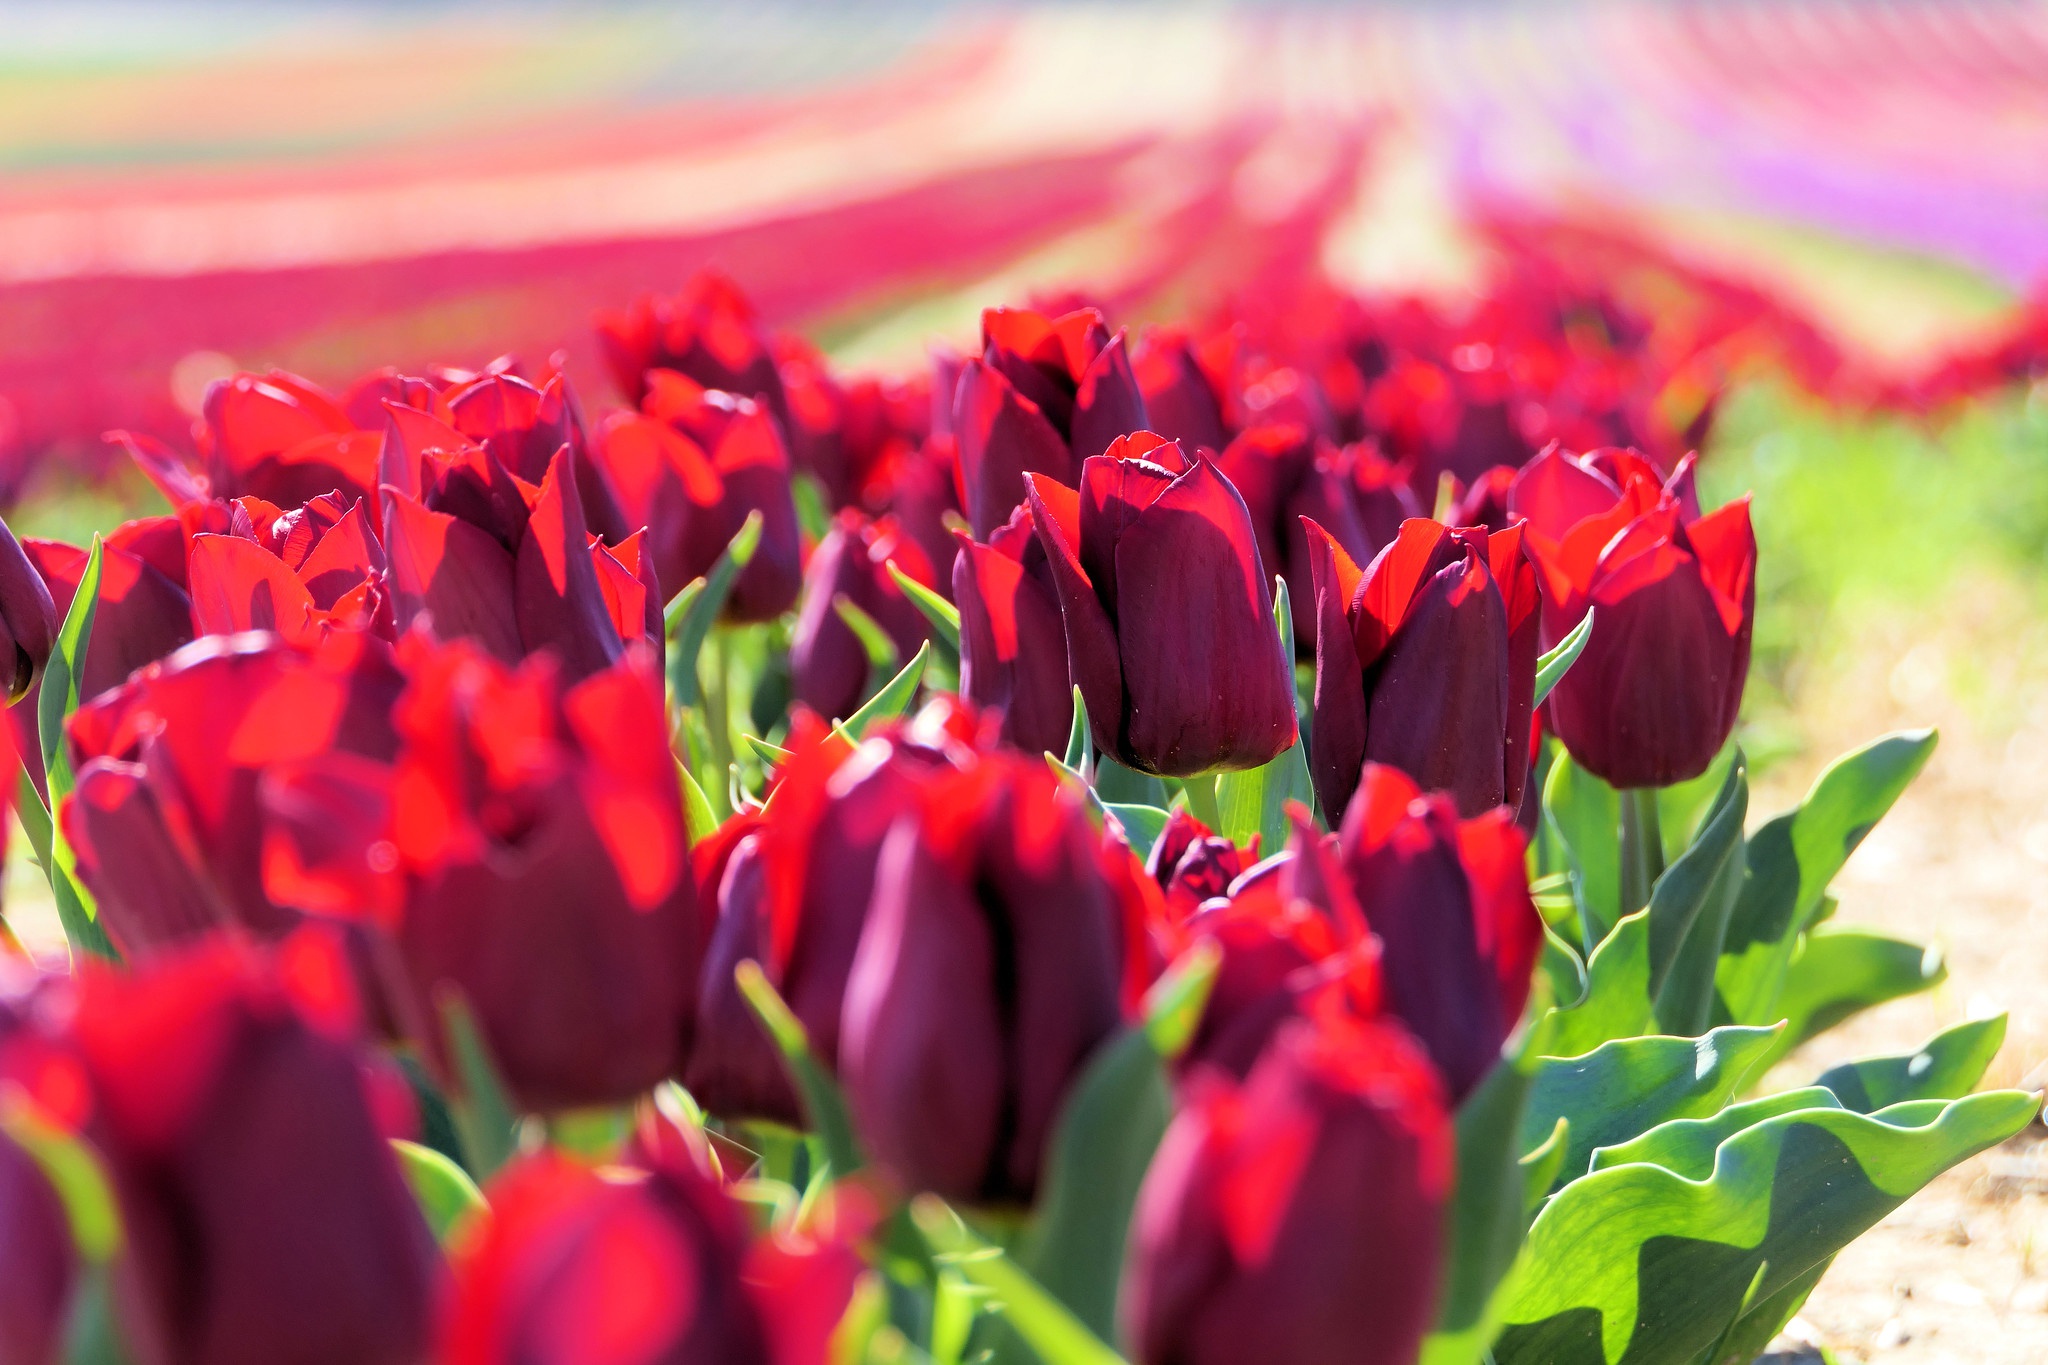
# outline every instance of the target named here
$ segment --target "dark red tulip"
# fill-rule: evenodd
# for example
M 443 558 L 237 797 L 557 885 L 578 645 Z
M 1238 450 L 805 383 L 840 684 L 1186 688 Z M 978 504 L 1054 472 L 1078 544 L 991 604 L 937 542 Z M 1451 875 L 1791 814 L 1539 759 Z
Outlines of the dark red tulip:
M 1122 334 L 1112 337 L 1098 312 L 1086 308 L 1054 319 L 1030 310 L 992 309 L 983 314 L 983 355 L 963 367 L 952 402 L 952 429 L 957 441 L 961 501 L 975 537 L 986 540 L 1025 498 L 1024 475 L 1038 473 L 1072 484 L 1083 461 L 1104 452 L 1116 438 L 1145 427 L 1144 399 L 1132 374 Z
M 1354 518 L 1364 546 L 1364 552 L 1353 557 L 1365 563 L 1398 536 L 1402 523 L 1427 513 L 1410 486 L 1411 467 L 1387 459 L 1373 441 L 1363 441 L 1344 447 L 1337 460 L 1338 472 L 1349 485 Z
M 714 1114 L 796 1122 L 802 1113 L 776 1053 L 734 983 L 733 970 L 741 960 L 756 960 L 805 1026 L 813 1053 L 829 1067 L 838 1066 L 845 985 L 868 913 L 883 839 L 898 817 L 914 806 L 920 782 L 938 768 L 966 762 L 985 739 L 983 719 L 951 699 L 939 697 L 908 723 L 891 725 L 855 752 L 808 713 L 798 713 L 790 759 L 777 770 L 772 819 L 761 820 L 734 845 L 715 886 L 717 915 L 700 985 L 696 1035 L 685 1080 L 693 1096 Z
M 1215 347 L 1198 347 L 1182 328 L 1148 327 L 1132 354 L 1132 369 L 1143 396 L 1150 430 L 1180 442 L 1185 449 L 1220 451 L 1230 442 L 1231 434 L 1217 380 L 1203 361 Z
M 984 544 L 956 531 L 959 549 L 952 570 L 953 595 L 960 612 L 960 688 L 976 704 L 1001 709 L 1003 739 L 1027 753 L 1063 753 L 1072 726 L 1073 702 L 1059 598 L 1043 546 L 1034 534 L 1029 507 L 1023 507 Z
M 1254 836 L 1250 849 L 1242 852 L 1229 840 L 1217 835 L 1180 805 L 1175 807 L 1146 859 L 1146 872 L 1160 887 L 1165 896 L 1164 911 L 1175 923 L 1186 920 L 1206 901 L 1224 895 L 1233 881 L 1257 861 L 1258 836 Z
M 1297 737 L 1291 660 L 1284 658 L 1272 617 L 1272 591 L 1244 500 L 1208 459 L 1187 460 L 1177 444 L 1140 432 L 1085 462 L 1079 493 L 1046 476 L 1029 476 L 1032 516 L 1060 594 L 1071 673 L 1085 700 L 1096 747 L 1130 768 L 1174 777 L 1262 765 L 1292 745 Z
M 150 953 L 213 928 L 235 925 L 263 937 L 279 936 L 300 922 L 296 910 L 265 891 L 263 779 L 275 767 L 335 754 L 375 763 L 389 762 L 398 745 L 389 715 L 404 683 L 388 646 L 373 638 L 340 631 L 309 650 L 289 647 L 275 636 L 250 634 L 196 640 L 81 707 L 69 723 L 69 741 L 79 774 L 77 790 L 59 814 L 78 853 L 81 874 L 98 899 L 101 922 L 124 957 Z
M 59 619 L 50 589 L 11 530 L 0 521 L 0 671 L 4 671 L 9 705 L 20 700 L 38 679 L 56 642 Z
M 395 630 L 386 582 L 384 553 L 363 498 L 347 504 L 330 493 L 278 516 L 249 517 L 237 532 L 191 535 L 187 553 L 187 579 L 193 625 L 199 634 L 229 634 L 252 630 L 272 631 L 297 644 L 310 644 L 333 629 L 371 630 L 389 639 Z
M 1515 518 L 1509 509 L 1508 500 L 1510 489 L 1519 471 L 1517 467 L 1501 465 L 1486 470 L 1459 492 L 1449 514 L 1449 524 L 1460 526 L 1479 526 L 1491 531 L 1505 530 Z
M 205 395 L 195 437 L 209 495 L 223 500 L 251 494 L 281 507 L 293 506 L 323 494 L 339 492 L 348 502 L 374 493 L 379 443 L 375 431 L 359 431 L 336 398 L 300 377 L 274 370 L 262 376 L 242 373 L 210 385 Z
M 1301 520 L 1305 516 L 1319 525 L 1356 559 L 1366 559 L 1381 542 L 1370 541 L 1358 520 L 1333 447 L 1319 444 L 1306 428 L 1296 425 L 1260 425 L 1246 430 L 1216 459 L 1216 466 L 1244 498 L 1257 537 L 1261 561 L 1270 573 L 1286 577 L 1298 653 L 1310 657 L 1314 647 L 1315 600 L 1307 535 Z
M 1286 1023 L 1241 1085 L 1211 1071 L 1190 1088 L 1145 1176 L 1133 1222 L 1122 1297 L 1125 1330 L 1140 1365 L 1411 1365 L 1434 1318 L 1454 1141 L 1440 1082 L 1421 1050 L 1396 1024 L 1338 1018 Z
M 795 463 L 818 477 L 834 507 L 856 505 L 876 510 L 872 495 L 886 491 L 887 468 L 904 450 L 920 447 L 932 433 L 934 387 L 930 375 L 920 374 L 901 379 L 866 376 L 843 379 L 833 375 L 827 361 L 813 346 L 796 338 L 782 338 L 775 345 L 790 416 L 789 438 Z M 958 375 L 942 389 L 949 410 Z
M 1500 805 L 1518 806 L 1526 781 L 1539 622 L 1536 576 L 1523 551 L 1520 528 L 1492 534 L 1476 528 L 1454 530 L 1432 521 L 1414 518 L 1363 572 L 1321 528 L 1306 522 L 1315 576 L 1317 668 L 1310 770 L 1322 808 L 1331 817 L 1348 807 L 1363 762 L 1397 765 L 1430 789 L 1448 791 L 1466 816 Z
M 799 527 L 792 498 L 790 458 L 773 420 L 755 401 L 704 389 L 672 371 L 651 371 L 642 414 L 614 413 L 601 428 L 598 458 L 630 524 L 647 528 L 656 579 L 671 596 L 708 572 L 752 511 L 763 516 L 761 536 L 753 556 L 735 580 L 722 615 L 733 622 L 768 621 L 794 606 L 801 578 Z
M 612 488 L 592 458 L 575 396 L 563 374 L 554 371 L 539 388 L 513 373 L 492 370 L 443 393 L 448 424 L 488 450 L 510 472 L 530 484 L 540 484 L 557 454 L 566 450 L 589 530 L 610 544 L 618 544 L 641 525 L 622 514 Z
M 705 387 L 761 399 L 779 420 L 786 420 L 787 412 L 777 364 L 750 302 L 730 278 L 708 269 L 697 273 L 674 298 L 641 297 L 624 310 L 602 313 L 596 322 L 600 343 L 616 383 L 629 400 L 637 404 L 646 390 L 646 372 L 658 368 L 678 371 Z
M 1699 776 L 1722 749 L 1738 717 L 1749 665 L 1755 602 L 1756 545 L 1746 496 L 1702 517 L 1691 495 L 1691 457 L 1664 483 L 1647 460 L 1631 452 L 1605 451 L 1578 458 L 1553 447 L 1522 471 L 1509 498 L 1513 512 L 1528 519 L 1529 539 L 1543 587 L 1543 630 L 1546 646 L 1564 637 L 1592 608 L 1596 620 L 1584 650 L 1547 702 L 1549 724 L 1578 762 L 1616 788 L 1657 788 Z
M 928 587 L 936 586 L 936 574 L 920 547 L 889 516 L 874 520 L 844 508 L 806 566 L 802 603 L 794 626 L 790 654 L 794 699 L 825 717 L 844 718 L 856 710 L 870 686 L 870 661 L 864 645 L 833 604 L 842 595 L 875 620 L 891 640 L 904 663 L 931 634 L 930 622 L 894 581 L 886 566 L 893 561 L 909 578 Z
M 1462 1099 L 1498 1060 L 1502 1044 L 1521 1018 L 1542 933 L 1527 882 L 1526 838 L 1505 807 L 1462 821 L 1446 793 L 1425 793 L 1398 768 L 1368 762 L 1342 823 L 1338 845 L 1366 923 L 1382 944 L 1381 968 L 1388 1010 L 1401 1018 L 1427 1048 L 1455 1099 Z
M 74 1289 L 78 1276 L 78 1260 L 65 1207 L 37 1159 L 5 1133 L 0 1131 L 0 1359 L 27 1365 L 59 1365 Z
M 624 1102 L 677 1070 L 693 1013 L 701 947 L 675 763 L 669 750 L 658 682 L 646 669 L 626 662 L 559 689 L 550 666 L 536 660 L 511 671 L 467 644 L 431 647 L 415 639 L 404 649 L 409 684 L 393 715 L 403 743 L 391 780 L 389 851 L 405 887 L 397 940 L 424 1007 L 445 984 L 458 987 L 474 1011 L 493 1056 L 518 1102 L 534 1112 Z
M 1123 907 L 1104 871 L 1102 848 L 1079 798 L 1056 780 L 1041 759 L 997 751 L 960 770 L 942 769 L 920 784 L 915 809 L 899 817 L 882 846 L 870 911 L 846 987 L 839 1070 L 859 1131 L 877 1160 L 907 1185 L 975 1202 L 1031 1202 L 1052 1127 L 1069 1089 L 1095 1049 L 1118 1024 L 1127 926 Z
M 71 1032 L 89 1075 L 95 1104 L 90 1134 L 107 1162 L 120 1203 L 126 1245 L 115 1274 L 115 1299 L 140 1358 L 189 1365 L 239 1365 L 261 1361 L 331 1362 L 335 1365 L 416 1365 L 427 1350 L 439 1255 L 377 1121 L 365 1055 L 357 1049 L 349 966 L 331 937 L 301 934 L 264 957 L 234 938 L 222 938 L 131 975 L 91 970 L 83 982 Z
M 587 1167 L 550 1151 L 508 1166 L 488 1187 L 491 1216 L 455 1258 L 455 1285 L 437 1359 L 445 1365 L 587 1365 L 591 1362 L 648 1365 L 827 1365 L 830 1331 L 844 1312 L 862 1264 L 845 1244 L 782 1232 L 751 1239 L 746 1212 L 718 1183 L 678 1156 L 644 1169 Z

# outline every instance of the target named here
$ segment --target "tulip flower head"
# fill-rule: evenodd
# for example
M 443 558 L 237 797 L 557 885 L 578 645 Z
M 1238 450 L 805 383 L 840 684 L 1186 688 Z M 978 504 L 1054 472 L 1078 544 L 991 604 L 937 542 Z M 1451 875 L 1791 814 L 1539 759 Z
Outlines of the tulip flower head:
M 10 529 L 0 522 L 0 637 L 0 670 L 4 670 L 8 704 L 19 701 L 38 679 L 55 643 L 59 623 L 56 608 L 49 588 Z
M 1059 595 L 1044 548 L 1034 533 L 1030 508 L 1022 507 L 984 543 L 956 531 L 958 550 L 952 569 L 953 594 L 961 615 L 961 693 L 978 705 L 1001 708 L 1003 738 L 1026 753 L 1063 752 L 1072 724 L 1073 703 Z

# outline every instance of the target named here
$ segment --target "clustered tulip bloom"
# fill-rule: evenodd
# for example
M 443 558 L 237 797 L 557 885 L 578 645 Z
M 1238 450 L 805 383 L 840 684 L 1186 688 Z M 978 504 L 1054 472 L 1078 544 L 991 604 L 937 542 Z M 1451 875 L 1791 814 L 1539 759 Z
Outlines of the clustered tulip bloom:
M 1035 536 L 1030 508 L 1021 507 L 983 543 L 960 533 L 952 573 L 953 598 L 960 611 L 960 690 L 969 701 L 1002 711 L 1004 739 L 1025 752 L 1063 752 L 1073 722 L 1073 700 L 1059 594 L 1042 541 Z
M 890 564 L 924 587 L 936 587 L 937 576 L 922 550 L 891 517 L 871 520 L 848 508 L 839 513 L 830 531 L 814 550 L 806 572 L 803 600 L 794 624 L 790 655 L 794 699 L 821 715 L 841 719 L 853 713 L 874 682 L 868 649 L 836 605 L 841 597 L 879 625 L 900 659 L 907 660 L 931 634 L 930 623 L 889 573 Z

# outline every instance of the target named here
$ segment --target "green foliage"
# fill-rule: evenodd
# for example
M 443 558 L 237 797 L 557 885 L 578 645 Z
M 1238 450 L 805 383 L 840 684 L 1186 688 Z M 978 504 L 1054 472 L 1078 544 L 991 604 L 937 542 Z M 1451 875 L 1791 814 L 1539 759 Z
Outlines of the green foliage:
M 1314 795 L 1307 764 L 1305 743 L 1298 742 L 1259 768 L 1221 773 L 1215 785 L 1219 832 L 1240 847 L 1249 844 L 1255 835 L 1261 839 L 1261 851 L 1269 855 L 1279 850 L 1286 842 L 1292 826 L 1287 810 L 1290 801 L 1313 807 Z M 1295 659 L 1295 646 L 1290 597 L 1284 577 L 1274 577 L 1274 618 L 1284 660 Z
M 684 587 L 666 608 L 667 668 L 670 688 L 679 706 L 694 707 L 700 703 L 703 693 L 697 666 L 704 643 L 724 606 L 739 572 L 747 565 L 758 547 L 763 521 L 760 512 L 751 513 L 704 577 Z
M 405 1140 L 394 1139 L 391 1144 L 408 1185 L 437 1240 L 445 1246 L 467 1218 L 487 1209 L 482 1193 L 461 1167 L 440 1152 Z
M 927 640 L 903 668 L 879 688 L 871 698 L 842 723 L 844 731 L 856 739 L 863 737 L 874 727 L 887 721 L 899 718 L 909 709 L 932 654 L 931 644 Z
M 1595 612 L 1590 606 L 1578 625 L 1551 649 L 1540 656 L 1535 677 L 1534 703 L 1540 706 L 1581 654 L 1592 632 Z
M 435 993 L 434 1000 L 457 1089 L 447 1096 L 449 1114 L 457 1133 L 467 1170 L 478 1180 L 487 1180 L 508 1162 L 518 1147 L 519 1117 L 473 1013 L 460 991 L 446 982 Z
M 811 1051 L 805 1029 L 758 966 L 753 961 L 742 961 L 734 970 L 739 990 L 781 1055 L 786 1072 L 802 1102 L 811 1128 L 822 1142 L 826 1159 L 835 1178 L 852 1174 L 864 1164 L 844 1098 L 833 1076 Z

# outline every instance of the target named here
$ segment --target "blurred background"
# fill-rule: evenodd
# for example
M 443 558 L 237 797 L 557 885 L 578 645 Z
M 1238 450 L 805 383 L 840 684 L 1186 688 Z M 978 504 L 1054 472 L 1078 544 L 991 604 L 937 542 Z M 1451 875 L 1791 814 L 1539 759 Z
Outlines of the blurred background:
M 805 333 L 840 367 L 900 373 L 924 366 L 929 345 L 972 346 L 980 307 L 1078 291 L 1134 325 L 1324 281 L 1370 297 L 1419 296 L 1454 314 L 1512 262 L 1538 259 L 1591 278 L 1655 320 L 1712 305 L 1748 331 L 1703 452 L 1704 482 L 1716 499 L 1755 489 L 1763 592 L 1744 740 L 1763 773 L 1760 810 L 1792 801 L 1826 758 L 1889 727 L 1939 722 L 1945 741 L 1929 773 L 1851 862 L 1842 913 L 1944 941 L 1950 985 L 1866 1016 L 1827 1044 L 1839 1054 L 1892 1050 L 1972 1013 L 2015 1011 L 1995 1082 L 2048 1080 L 2048 634 L 2041 625 L 2048 537 L 2048 259 L 2048 4 L 1853 0 L 1421 5 L 573 4 L 29 4 L 0 0 L 0 496 L 17 531 L 77 539 L 160 504 L 101 438 L 112 427 L 150 432 L 183 449 L 205 385 L 236 370 L 280 366 L 337 388 L 375 367 L 480 366 L 505 353 L 565 367 L 592 414 L 621 402 L 599 359 L 591 318 L 715 265 L 739 282 L 770 326 Z M 2008 1151 L 1970 1162 L 1842 1257 L 1792 1333 L 1851 1359 L 2013 1361 L 2048 1358 L 2048 1265 L 2036 1265 L 2048 1160 Z

